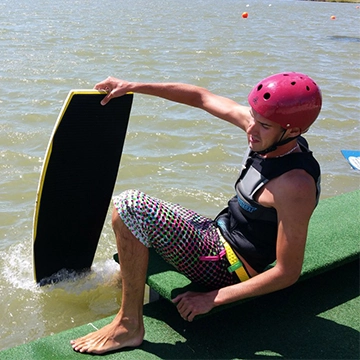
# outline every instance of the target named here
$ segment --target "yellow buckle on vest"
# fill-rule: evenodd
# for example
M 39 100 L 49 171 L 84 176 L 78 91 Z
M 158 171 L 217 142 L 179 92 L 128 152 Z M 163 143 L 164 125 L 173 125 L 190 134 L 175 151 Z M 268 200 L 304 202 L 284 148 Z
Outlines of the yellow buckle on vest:
M 230 264 L 228 268 L 229 273 L 230 272 L 235 272 L 241 282 L 245 281 L 249 279 L 249 276 L 246 271 L 242 263 L 233 250 L 229 244 L 224 238 L 221 233 L 219 229 L 217 229 L 218 232 L 221 240 L 225 248 L 226 253 L 226 257 Z

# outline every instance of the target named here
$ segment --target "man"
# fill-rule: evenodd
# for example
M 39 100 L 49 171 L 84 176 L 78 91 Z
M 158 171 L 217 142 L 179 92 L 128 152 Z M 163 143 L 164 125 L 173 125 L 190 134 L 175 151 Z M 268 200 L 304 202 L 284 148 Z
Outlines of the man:
M 166 260 L 191 279 L 208 287 L 209 291 L 204 293 L 186 292 L 173 299 L 181 316 L 191 322 L 197 314 L 203 314 L 220 305 L 280 290 L 295 283 L 301 272 L 309 220 L 319 198 L 320 169 L 301 134 L 306 132 L 320 112 L 322 99 L 320 90 L 314 81 L 306 75 L 298 73 L 283 73 L 271 76 L 263 80 L 253 88 L 248 97 L 249 107 L 240 105 L 233 101 L 213 94 L 205 89 L 187 84 L 167 83 L 131 83 L 111 77 L 96 85 L 96 89 L 108 91 L 102 102 L 103 106 L 112 99 L 130 92 L 152 95 L 199 108 L 244 130 L 248 137 L 249 151 L 235 186 L 236 196 L 229 201 L 228 206 L 215 220 L 204 217 L 190 210 L 151 197 L 139 191 L 129 190 L 115 198 L 112 222 L 116 238 L 122 275 L 122 305 L 114 320 L 102 329 L 76 340 L 70 341 L 75 351 L 100 354 L 126 347 L 135 347 L 141 344 L 144 336 L 143 309 L 144 286 L 148 262 L 148 248 L 153 247 Z M 265 272 L 266 266 L 275 261 L 275 266 Z

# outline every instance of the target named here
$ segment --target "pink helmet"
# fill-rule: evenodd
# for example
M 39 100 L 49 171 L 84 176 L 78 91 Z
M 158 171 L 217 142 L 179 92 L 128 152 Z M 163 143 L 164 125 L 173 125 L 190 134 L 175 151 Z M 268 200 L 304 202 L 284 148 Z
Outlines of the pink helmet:
M 251 107 L 258 113 L 268 120 L 273 121 L 281 125 L 284 129 L 298 127 L 300 128 L 302 133 L 306 131 L 316 119 L 320 111 L 322 103 L 322 98 L 320 89 L 317 85 L 311 78 L 304 74 L 295 72 L 283 73 L 273 75 L 262 80 L 252 89 L 248 97 L 248 101 Z

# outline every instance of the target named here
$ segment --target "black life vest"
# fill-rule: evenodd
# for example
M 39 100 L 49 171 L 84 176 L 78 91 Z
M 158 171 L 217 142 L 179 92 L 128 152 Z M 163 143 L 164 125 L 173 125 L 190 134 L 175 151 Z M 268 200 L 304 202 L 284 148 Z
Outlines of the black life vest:
M 308 149 L 308 145 L 305 139 L 301 137 L 298 139 L 302 152 L 292 153 L 282 157 L 270 158 L 265 158 L 252 151 L 249 152 L 245 163 L 238 179 L 235 184 L 236 195 L 228 203 L 228 207 L 219 214 L 216 219 L 218 225 L 223 235 L 236 251 L 243 256 L 253 269 L 261 273 L 267 266 L 276 260 L 276 244 L 278 223 L 277 222 L 277 211 L 273 208 L 265 207 L 255 201 L 254 197 L 258 190 L 262 188 L 269 181 L 285 173 L 294 169 L 303 169 L 313 177 L 317 187 L 317 202 L 320 195 L 320 168 L 318 163 Z

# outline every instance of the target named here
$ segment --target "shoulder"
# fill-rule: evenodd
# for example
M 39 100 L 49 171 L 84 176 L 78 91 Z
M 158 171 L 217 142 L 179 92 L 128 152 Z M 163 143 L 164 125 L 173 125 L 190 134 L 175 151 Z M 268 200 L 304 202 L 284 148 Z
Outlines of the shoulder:
M 304 212 L 310 216 L 316 205 L 316 184 L 312 176 L 304 170 L 300 169 L 295 169 L 285 173 L 274 180 L 273 184 L 271 184 L 271 190 L 273 194 L 273 206 L 278 212 L 291 214 L 295 212 L 299 213 Z
M 313 178 L 308 172 L 303 169 L 293 169 L 283 174 L 278 178 L 278 182 L 281 187 L 283 191 L 292 193 L 296 190 L 302 194 L 306 193 L 310 190 L 315 190 L 315 183 Z
M 250 112 L 251 108 L 250 107 L 238 104 L 238 105 L 233 107 L 233 113 L 234 125 L 241 127 L 242 129 L 246 131 L 251 121 L 251 117 Z
M 250 109 L 250 107 L 234 103 L 233 102 L 232 106 L 227 107 L 227 116 L 226 120 L 245 131 L 246 131 L 251 120 Z
M 313 177 L 303 169 L 294 169 L 289 171 L 288 171 L 266 183 L 263 188 L 259 191 L 258 198 L 259 203 L 266 207 L 272 207 L 276 209 L 277 213 L 284 212 L 292 213 L 295 207 L 296 208 L 305 206 L 311 210 L 315 209 L 317 192 L 316 189 L 316 184 Z

